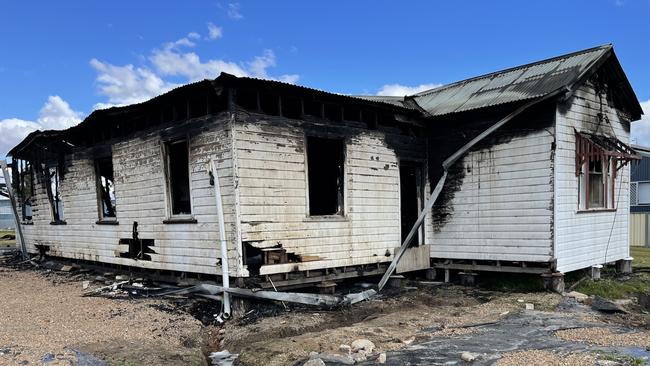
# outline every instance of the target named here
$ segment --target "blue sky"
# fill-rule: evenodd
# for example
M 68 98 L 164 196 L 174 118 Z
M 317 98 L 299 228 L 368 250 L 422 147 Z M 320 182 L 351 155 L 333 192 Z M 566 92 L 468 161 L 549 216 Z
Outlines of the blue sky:
M 220 71 L 283 80 L 335 92 L 354 94 L 398 94 L 438 85 L 524 63 L 611 42 L 643 106 L 650 115 L 650 28 L 647 24 L 650 13 L 650 0 L 599 0 L 530 2 L 514 1 L 419 1 L 415 2 L 361 1 L 184 1 L 71 1 L 63 2 L 2 0 L 0 8 L 0 156 L 33 129 L 64 128 L 77 122 L 96 108 L 142 101 L 177 85 L 204 78 L 216 77 Z M 633 137 L 637 143 L 650 144 L 650 118 L 636 124 Z

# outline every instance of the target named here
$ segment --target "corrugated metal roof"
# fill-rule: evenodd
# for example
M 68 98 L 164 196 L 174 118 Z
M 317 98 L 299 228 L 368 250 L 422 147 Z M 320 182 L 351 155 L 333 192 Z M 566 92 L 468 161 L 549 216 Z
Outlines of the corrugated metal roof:
M 457 82 L 419 93 L 407 98 L 413 100 L 423 109 L 432 116 L 438 116 L 535 98 L 543 96 L 565 86 L 569 86 L 576 82 L 585 71 L 612 49 L 611 44 L 597 47 L 525 65 L 520 66 Z
M 356 96 L 354 95 L 350 97 L 376 102 L 380 102 L 397 106 L 405 108 L 414 109 L 413 107 L 406 102 L 404 97 L 396 96 L 368 96 L 362 95 Z

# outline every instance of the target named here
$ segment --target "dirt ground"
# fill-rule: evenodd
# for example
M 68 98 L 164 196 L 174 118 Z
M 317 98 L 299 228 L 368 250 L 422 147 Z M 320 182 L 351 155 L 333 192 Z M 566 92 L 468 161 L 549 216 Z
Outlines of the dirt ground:
M 629 313 L 606 315 L 591 311 L 587 305 L 560 311 L 567 299 L 557 294 L 542 292 L 487 291 L 475 288 L 413 282 L 398 290 L 389 290 L 370 300 L 343 309 L 321 310 L 267 303 L 256 304 L 243 318 L 215 326 L 213 315 L 219 309 L 209 300 L 83 297 L 82 281 L 91 280 L 91 288 L 103 285 L 92 281 L 96 273 L 63 272 L 42 268 L 3 266 L 0 262 L 0 365 L 208 365 L 210 352 L 225 350 L 238 355 L 237 365 L 301 365 L 312 353 L 345 355 L 339 348 L 358 339 L 367 339 L 375 343 L 374 355 L 388 353 L 387 364 L 398 365 L 410 359 L 412 364 L 429 364 L 430 354 L 445 354 L 460 363 L 459 352 L 486 343 L 497 332 L 505 333 L 504 339 L 525 337 L 510 329 L 543 330 L 550 349 L 532 349 L 529 344 L 505 344 L 498 355 L 482 355 L 473 365 L 595 365 L 612 359 L 612 365 L 642 365 L 644 360 L 626 356 L 613 347 L 636 347 L 643 350 L 650 346 L 650 321 L 648 313 L 633 301 L 627 301 Z M 602 352 L 614 352 L 614 356 L 594 355 L 592 347 L 602 347 Z M 529 333 L 529 338 L 542 337 L 536 333 Z M 531 304 L 535 311 L 523 310 Z
M 0 365 L 41 364 L 42 360 L 53 359 L 48 365 L 69 365 L 76 361 L 75 350 L 86 352 L 115 365 L 201 365 L 205 363 L 201 350 L 202 333 L 206 331 L 199 321 L 186 314 L 171 314 L 154 308 L 162 301 L 150 300 L 125 301 L 91 297 L 82 297 L 82 281 L 73 279 L 64 283 L 60 277 L 48 278 L 42 272 L 20 271 L 0 266 Z

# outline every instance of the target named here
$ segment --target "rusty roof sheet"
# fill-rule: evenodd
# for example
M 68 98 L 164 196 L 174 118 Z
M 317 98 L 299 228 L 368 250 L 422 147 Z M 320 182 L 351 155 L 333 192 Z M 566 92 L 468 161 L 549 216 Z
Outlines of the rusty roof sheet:
M 612 45 L 605 45 L 541 61 L 504 70 L 450 84 L 416 94 L 406 98 L 414 101 L 431 116 L 438 116 L 535 98 L 544 96 L 560 88 L 573 85 L 583 74 L 587 70 L 611 50 Z

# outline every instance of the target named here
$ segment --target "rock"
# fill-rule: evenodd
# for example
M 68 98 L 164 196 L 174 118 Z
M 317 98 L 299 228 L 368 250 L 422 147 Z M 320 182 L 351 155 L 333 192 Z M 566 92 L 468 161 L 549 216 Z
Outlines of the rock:
M 117 275 L 116 277 L 115 275 L 115 280 L 118 281 L 128 281 L 129 279 L 129 277 L 124 275 Z
M 528 310 L 534 310 L 534 304 L 530 303 L 526 303 L 525 305 L 525 309 Z
M 361 350 L 363 350 L 366 354 L 372 353 L 375 348 L 375 347 L 374 343 L 367 339 L 357 339 L 351 343 L 352 352 L 357 352 Z
M 597 296 L 593 300 L 591 305 L 593 309 L 606 313 L 627 313 L 627 311 L 619 305 L 613 302 Z
M 631 299 L 619 299 L 614 301 L 615 304 L 622 306 L 632 305 L 633 304 L 633 300 Z
M 587 295 L 576 291 L 572 291 L 570 292 L 565 294 L 565 296 L 573 298 L 580 302 L 587 300 L 590 297 Z
M 358 352 L 360 353 L 355 353 L 351 355 L 352 360 L 356 363 L 360 363 L 365 361 L 367 360 L 367 356 L 365 352 L 363 351 Z
M 70 272 L 75 268 L 71 265 L 65 265 L 60 268 L 60 271 L 66 272 Z
M 56 360 L 55 355 L 51 353 L 46 353 L 41 359 L 41 363 L 45 364 L 50 363 Z
M 311 351 L 309 354 L 309 359 L 314 359 L 319 357 L 319 353 L 314 351 Z
M 336 354 L 328 354 L 322 353 L 317 357 L 319 358 L 323 361 L 325 362 L 338 363 L 346 365 L 350 365 L 354 364 L 354 360 L 350 357 Z
M 213 352 L 209 355 L 210 361 L 211 359 L 212 364 L 217 365 L 233 365 L 239 356 L 239 354 L 232 354 L 227 350 L 221 350 L 223 351 Z
M 469 352 L 462 352 L 460 357 L 463 361 L 468 362 L 472 362 L 477 359 L 477 355 Z
M 380 353 L 376 361 L 376 363 L 380 364 L 384 364 L 386 362 L 387 358 L 387 357 L 386 353 Z
M 339 346 L 339 351 L 343 352 L 345 354 L 350 355 L 352 350 L 351 346 L 343 344 Z
M 303 364 L 303 366 L 325 366 L 325 364 L 323 360 L 319 358 L 313 358 L 315 359 L 310 359 Z
M 106 277 L 102 276 L 96 276 L 94 280 L 95 282 L 99 282 L 104 283 L 109 280 Z
M 83 289 L 87 289 L 89 287 L 90 283 L 90 281 L 83 281 L 82 283 L 82 287 Z
M 517 302 L 522 303 L 524 303 L 524 300 L 522 299 L 517 299 Z
M 401 341 L 406 345 L 409 345 L 415 341 L 415 337 L 411 337 L 409 338 Z

